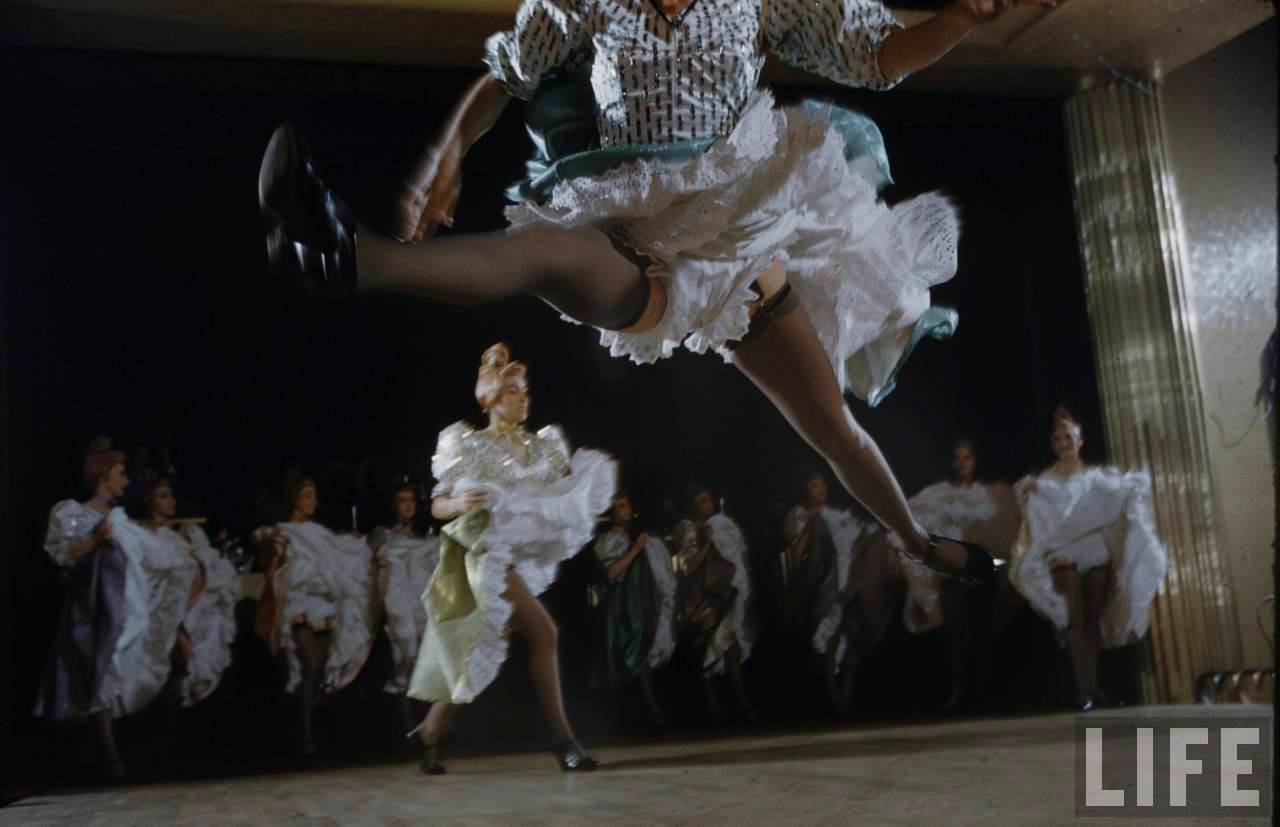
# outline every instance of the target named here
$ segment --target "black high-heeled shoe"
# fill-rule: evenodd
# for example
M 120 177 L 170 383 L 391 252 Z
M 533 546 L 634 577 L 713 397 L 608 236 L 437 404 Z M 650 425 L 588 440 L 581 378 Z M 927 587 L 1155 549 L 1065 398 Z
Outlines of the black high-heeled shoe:
M 991 554 L 981 545 L 931 534 L 925 557 L 915 559 L 932 570 L 969 586 L 981 586 L 995 582 L 998 565 L 1002 565 L 1003 561 L 997 562 Z M 967 557 L 964 567 L 957 569 L 937 557 L 937 545 L 942 542 L 949 542 L 957 544 L 965 550 Z
M 331 192 L 314 170 L 305 141 L 291 124 L 281 124 L 273 134 L 261 163 L 258 182 L 260 208 L 268 226 L 267 244 L 269 264 L 274 273 L 309 290 L 335 297 L 347 297 L 355 292 L 357 281 L 356 254 L 356 219 L 347 206 Z
M 446 773 L 446 767 L 439 761 L 440 751 L 440 741 L 439 737 L 434 743 L 429 744 L 422 742 L 418 736 L 424 724 L 420 723 L 405 734 L 405 743 L 417 742 L 421 745 L 423 753 L 420 765 L 421 771 L 427 775 L 441 775 Z
M 576 741 L 571 740 L 552 745 L 552 752 L 556 758 L 563 772 L 581 772 L 594 771 L 599 767 L 599 763 L 587 754 Z
M 446 774 L 446 768 L 440 761 L 440 748 L 438 743 L 428 745 L 423 743 L 423 756 L 421 760 L 420 767 L 421 772 L 426 775 L 433 776 Z

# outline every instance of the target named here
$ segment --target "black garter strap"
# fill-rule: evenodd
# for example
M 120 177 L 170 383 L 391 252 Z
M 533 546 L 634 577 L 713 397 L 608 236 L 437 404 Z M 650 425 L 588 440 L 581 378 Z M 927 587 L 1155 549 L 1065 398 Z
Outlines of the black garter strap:
M 603 230 L 615 250 L 639 269 L 643 277 L 643 299 L 635 313 L 618 326 L 616 330 L 624 330 L 637 324 L 644 315 L 652 297 L 652 282 L 647 273 L 654 262 L 651 258 L 638 250 L 633 246 L 624 228 L 620 225 L 613 225 Z
M 728 343 L 727 348 L 731 351 L 759 336 L 775 319 L 779 319 L 794 311 L 798 306 L 798 301 L 792 292 L 789 282 L 784 282 L 780 289 L 770 297 L 761 302 L 755 314 L 751 317 L 747 333 L 738 341 Z M 750 288 L 762 296 L 762 291 L 757 283 L 753 283 Z

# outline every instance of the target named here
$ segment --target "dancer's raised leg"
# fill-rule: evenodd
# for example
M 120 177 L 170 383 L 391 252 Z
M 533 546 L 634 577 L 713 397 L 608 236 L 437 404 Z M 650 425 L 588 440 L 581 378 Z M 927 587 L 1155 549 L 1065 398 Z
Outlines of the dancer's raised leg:
M 608 329 L 623 329 L 645 318 L 659 319 L 665 296 L 645 275 L 646 261 L 600 229 L 571 229 L 533 228 L 521 231 L 461 234 L 408 244 L 383 236 L 358 221 L 315 173 L 302 138 L 287 124 L 275 131 L 263 159 L 259 175 L 259 197 L 262 210 L 273 226 L 267 243 L 273 266 L 294 272 L 306 285 L 409 293 L 452 304 L 482 304 L 517 295 L 535 295 L 578 321 Z
M 874 440 L 859 426 L 846 406 L 828 358 L 805 312 L 796 304 L 783 309 L 733 351 L 734 363 L 770 400 L 803 439 L 826 460 L 841 483 L 879 521 L 899 536 L 908 554 L 920 560 L 932 556 L 957 572 L 964 570 L 969 554 L 958 544 L 943 541 L 935 544 L 912 516 L 904 494 Z

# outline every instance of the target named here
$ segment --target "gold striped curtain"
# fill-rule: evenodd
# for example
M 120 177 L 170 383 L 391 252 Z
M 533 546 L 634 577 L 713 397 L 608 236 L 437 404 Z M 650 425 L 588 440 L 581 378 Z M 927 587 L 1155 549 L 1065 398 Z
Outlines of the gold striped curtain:
M 1156 523 L 1169 552 L 1169 572 L 1152 606 L 1143 690 L 1148 703 L 1190 702 L 1194 680 L 1203 672 L 1240 666 L 1243 659 L 1226 555 L 1220 551 L 1215 529 L 1213 492 L 1191 309 L 1186 291 L 1183 242 L 1166 149 L 1163 110 L 1158 86 L 1142 87 L 1125 83 L 1084 90 L 1068 101 L 1064 113 L 1073 173 L 1075 212 L 1085 271 L 1087 301 L 1110 459 L 1121 467 L 1151 470 Z

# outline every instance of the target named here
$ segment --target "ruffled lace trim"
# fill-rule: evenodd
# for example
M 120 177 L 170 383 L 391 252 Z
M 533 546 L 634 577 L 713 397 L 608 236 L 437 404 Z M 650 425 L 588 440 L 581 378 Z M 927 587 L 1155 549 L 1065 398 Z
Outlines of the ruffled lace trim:
M 1114 525 L 1122 531 L 1122 541 L 1108 545 L 1113 569 L 1111 589 L 1101 619 L 1103 642 L 1107 648 L 1123 646 L 1145 635 L 1148 625 L 1147 610 L 1167 571 L 1167 553 L 1156 532 L 1150 501 L 1151 479 L 1146 472 L 1125 472 L 1114 469 L 1092 468 L 1064 480 L 1042 475 L 1033 494 L 1029 489 L 1029 479 L 1021 480 L 1016 489 L 1024 504 L 1025 519 L 1010 575 L 1011 582 L 1038 612 L 1062 630 L 1068 625 L 1068 607 L 1053 587 L 1049 558 L 1062 539 L 1072 540 Z M 1093 497 L 1112 498 L 1109 525 L 1098 525 L 1099 515 L 1082 514 L 1086 499 Z
M 281 607 L 277 615 L 276 638 L 289 666 L 285 692 L 296 692 L 301 683 L 302 670 L 292 633 L 293 619 L 301 617 L 314 628 L 332 628 L 333 635 L 321 687 L 325 693 L 336 692 L 350 683 L 362 669 L 372 648 L 375 606 L 372 593 L 372 552 L 362 539 L 333 533 L 316 523 L 280 523 L 279 528 L 288 539 L 285 563 L 277 570 L 274 583 Z
M 662 540 L 655 537 L 650 537 L 646 547 L 646 553 L 659 595 L 658 618 L 654 639 L 647 658 L 648 665 L 652 668 L 660 667 L 673 655 L 676 645 L 673 629 L 676 583 L 671 561 L 671 556 Z
M 180 683 L 179 692 L 184 706 L 191 706 L 206 698 L 216 690 L 224 673 L 231 666 L 235 627 L 234 609 L 239 593 L 239 584 L 235 567 L 202 539 L 193 544 L 204 570 L 205 583 L 203 593 L 188 611 L 183 625 L 191 639 L 192 653 Z
M 576 554 L 591 538 L 597 516 L 609 508 L 616 485 L 616 466 L 608 456 L 593 450 L 578 450 L 572 457 L 570 474 L 539 490 L 506 490 L 486 485 L 492 517 L 490 528 L 485 532 L 480 594 L 476 596 L 486 618 L 477 643 L 466 661 L 466 685 L 454 693 L 453 702 L 464 703 L 472 701 L 495 679 L 508 654 L 507 626 L 513 606 L 505 598 L 507 568 L 513 568 L 532 594 L 539 595 L 554 583 L 560 564 Z
M 697 353 L 715 349 L 728 359 L 727 345 L 744 337 L 749 327 L 749 305 L 758 298 L 749 284 L 774 261 L 781 262 L 841 380 L 845 360 L 872 343 L 911 329 L 929 305 L 928 288 L 955 275 L 959 220 L 954 206 L 943 196 L 929 193 L 891 208 L 880 201 L 867 165 L 845 157 L 845 138 L 822 107 L 774 109 L 771 95 L 756 94 L 732 135 L 691 159 L 682 161 L 634 160 L 592 177 L 573 178 L 557 183 L 547 204 L 524 203 L 507 208 L 513 230 L 533 225 L 622 227 L 634 246 L 653 261 L 647 275 L 666 282 L 669 308 L 658 326 L 641 334 L 601 331 L 601 342 L 612 353 L 642 364 L 669 357 L 679 345 Z

